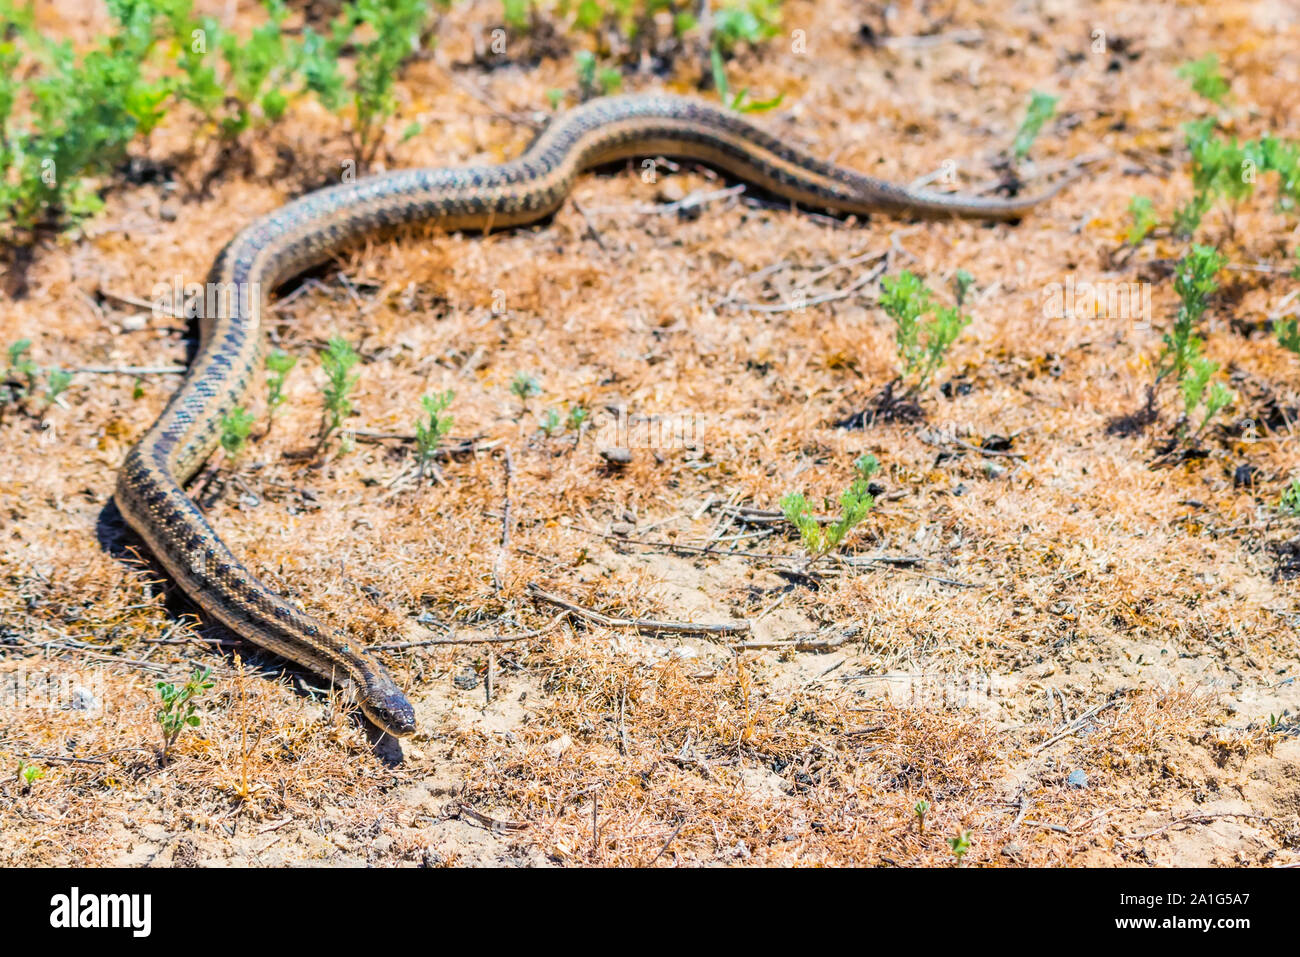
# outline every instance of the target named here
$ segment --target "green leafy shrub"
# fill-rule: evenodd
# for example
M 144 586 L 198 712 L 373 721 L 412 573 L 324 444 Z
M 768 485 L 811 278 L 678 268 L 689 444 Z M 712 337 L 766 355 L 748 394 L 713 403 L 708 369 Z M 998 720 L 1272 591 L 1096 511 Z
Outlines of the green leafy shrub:
M 879 301 L 883 310 L 894 320 L 897 353 L 901 361 L 900 377 L 907 385 L 907 392 L 917 392 L 924 389 L 933 375 L 943 363 L 949 350 L 971 320 L 955 307 L 942 307 L 934 305 L 932 293 L 921 279 L 905 269 L 896 278 L 884 277 Z
M 863 521 L 875 504 L 875 499 L 870 490 L 870 478 L 879 471 L 879 463 L 874 455 L 862 455 L 855 463 L 856 479 L 840 496 L 840 517 L 824 528 L 817 519 L 804 495 L 799 492 L 790 493 L 780 500 L 780 507 L 785 519 L 798 530 L 803 545 L 811 561 L 815 561 L 839 546 L 853 529 Z

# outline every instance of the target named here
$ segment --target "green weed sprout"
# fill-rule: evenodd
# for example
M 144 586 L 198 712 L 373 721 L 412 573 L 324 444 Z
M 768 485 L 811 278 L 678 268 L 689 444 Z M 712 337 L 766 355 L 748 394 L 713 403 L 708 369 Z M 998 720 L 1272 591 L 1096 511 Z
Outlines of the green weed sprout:
M 919 392 L 924 389 L 933 375 L 943 363 L 949 350 L 971 320 L 960 312 L 959 308 L 934 306 L 931 292 L 920 279 L 908 270 L 903 270 L 897 278 L 886 277 L 882 280 L 881 307 L 894 320 L 897 352 L 902 364 L 901 378 L 909 383 L 907 393 Z
M 917 801 L 914 806 L 914 810 L 918 823 L 918 832 L 924 834 L 925 821 L 926 817 L 930 809 L 930 803 L 926 800 L 922 799 Z
M 1156 225 L 1152 202 L 1149 198 L 1140 196 L 1133 196 L 1129 202 L 1128 209 L 1132 221 L 1126 236 L 1126 242 L 1130 245 L 1136 246 L 1142 242 L 1154 229 Z
M 281 349 L 274 349 L 267 354 L 265 361 L 267 371 L 266 375 L 268 418 L 273 418 L 277 410 L 287 400 L 283 390 L 289 373 L 296 366 L 297 358 Z
M 840 496 L 840 517 L 824 529 L 814 516 L 811 508 L 803 493 L 792 492 L 780 499 L 780 508 L 785 518 L 798 530 L 810 564 L 838 547 L 852 530 L 863 521 L 876 502 L 869 490 L 871 477 L 879 471 L 879 461 L 872 455 L 862 455 L 855 462 L 856 479 Z
M 542 431 L 549 437 L 555 435 L 561 428 L 562 421 L 559 413 L 556 409 L 552 408 L 546 410 L 543 414 L 539 424 Z
M 1300 320 L 1295 317 L 1288 317 L 1278 321 L 1276 326 L 1275 333 L 1281 347 L 1300 355 Z
M 1033 91 L 1026 111 L 1026 115 L 1016 135 L 1013 145 L 1013 152 L 1018 160 L 1026 157 L 1045 123 L 1054 116 L 1058 101 L 1057 97 L 1037 91 Z
M 520 371 L 513 376 L 509 388 L 510 393 L 518 398 L 526 411 L 529 398 L 540 394 L 541 390 L 540 384 L 534 375 Z
M 1178 67 L 1176 72 L 1179 77 L 1189 80 L 1194 92 L 1213 103 L 1221 104 L 1230 90 L 1228 82 L 1220 72 L 1218 54 L 1211 52 L 1196 60 L 1187 62 Z
M 351 371 L 361 358 L 346 340 L 336 336 L 329 339 L 326 348 L 321 354 L 321 360 L 327 379 L 322 391 L 324 402 L 323 417 L 318 447 L 323 447 L 333 433 L 337 431 L 354 410 L 350 396 L 359 380 L 359 375 Z
M 452 416 L 442 414 L 450 405 L 454 398 L 454 391 L 448 391 L 422 396 L 421 401 L 424 415 L 415 422 L 416 434 L 417 458 L 420 479 L 424 478 L 428 468 L 432 463 L 443 440 L 449 432 L 453 422 Z
M 968 830 L 962 830 L 956 837 L 949 839 L 949 845 L 958 867 L 963 866 L 963 861 L 966 854 L 970 851 L 972 844 L 972 832 Z
M 565 425 L 566 429 L 573 431 L 579 431 L 589 417 L 589 411 L 581 406 L 575 406 L 570 409 L 566 418 Z
M 235 407 L 222 416 L 220 443 L 227 456 L 233 461 L 243 451 L 249 438 L 254 420 L 253 414 L 242 407 Z
M 711 68 L 713 81 L 722 102 L 727 108 L 740 113 L 755 113 L 769 111 L 779 106 L 783 100 L 784 94 L 779 94 L 775 97 L 767 100 L 753 101 L 749 99 L 748 88 L 743 88 L 733 94 L 728 80 L 722 53 L 716 42 L 711 49 Z
M 1284 514 L 1290 517 L 1300 517 L 1300 478 L 1293 478 L 1290 483 L 1283 491 L 1279 499 L 1278 508 Z
M 195 668 L 187 681 L 179 686 L 161 680 L 155 684 L 161 700 L 161 706 L 156 715 L 163 737 L 162 763 L 166 763 L 174 743 L 186 727 L 198 727 L 201 721 L 195 703 L 202 693 L 214 687 L 214 683 L 210 680 L 211 668 Z
M 1160 364 L 1160 378 L 1172 373 L 1176 381 L 1181 382 L 1192 362 L 1201 352 L 1204 343 L 1194 332 L 1203 315 L 1209 298 L 1218 288 L 1217 272 L 1227 263 L 1225 257 L 1212 247 L 1194 245 L 1178 265 L 1175 275 L 1175 290 L 1181 302 L 1173 328 L 1163 336 L 1164 347 Z

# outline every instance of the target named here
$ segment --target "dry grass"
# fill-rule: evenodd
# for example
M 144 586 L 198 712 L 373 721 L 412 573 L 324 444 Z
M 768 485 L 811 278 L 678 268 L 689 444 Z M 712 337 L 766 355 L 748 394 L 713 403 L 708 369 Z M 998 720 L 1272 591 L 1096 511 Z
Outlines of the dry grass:
M 1179 248 L 1161 239 L 1118 261 L 1130 195 L 1149 194 L 1164 215 L 1190 192 L 1178 126 L 1197 110 L 1173 66 L 1216 49 L 1233 75 L 1236 133 L 1300 136 L 1286 107 L 1300 77 L 1300 22 L 1281 4 L 943 4 L 890 19 L 894 34 L 977 28 L 982 43 L 889 51 L 863 46 L 857 28 L 880 14 L 841 2 L 788 4 L 787 26 L 808 28 L 813 57 L 774 47 L 734 68 L 759 98 L 782 89 L 790 106 L 760 121 L 836 161 L 906 183 L 956 158 L 968 183 L 984 182 L 1033 88 L 1062 92 L 1060 115 L 1034 150 L 1039 162 L 1104 152 L 1094 173 L 1019 225 L 831 223 L 727 196 L 686 217 L 644 208 L 723 184 L 692 168 L 646 183 L 632 172 L 585 178 L 552 223 L 489 238 L 419 232 L 354 251 L 276 307 L 271 337 L 300 358 L 275 427 L 218 476 L 208 513 L 219 532 L 270 584 L 375 643 L 514 632 L 546 625 L 555 611 L 529 598 L 529 581 L 612 615 L 711 622 L 757 617 L 755 641 L 844 637 L 831 652 L 733 651 L 722 638 L 644 635 L 574 622 L 514 644 L 405 648 L 390 659 L 416 702 L 422 729 L 394 766 L 347 717 L 347 709 L 215 626 L 202 624 L 106 513 L 116 466 L 165 401 L 174 379 L 77 376 L 66 407 L 0 421 L 0 675 L 77 672 L 101 695 L 99 713 L 13 709 L 0 718 L 0 768 L 28 759 L 47 769 L 36 784 L 0 783 L 0 863 L 190 862 L 951 864 L 948 838 L 972 830 L 968 865 L 1294 862 L 1300 831 L 1300 747 L 1263 729 L 1269 714 L 1297 713 L 1296 589 L 1269 548 L 1298 533 L 1270 511 L 1300 452 L 1275 410 L 1297 408 L 1297 364 L 1262 327 L 1295 279 L 1235 271 L 1210 312 L 1209 352 L 1237 377 L 1234 417 L 1275 422 L 1256 443 L 1216 430 L 1202 459 L 1155 465 L 1158 435 L 1111 437 L 1106 423 L 1141 406 L 1174 296 L 1161 262 Z M 182 324 L 135 313 L 102 292 L 148 299 L 157 282 L 199 281 L 219 247 L 253 216 L 328 178 L 347 149 L 339 121 L 304 106 L 198 197 L 189 190 L 215 158 L 202 152 L 177 170 L 178 189 L 119 188 L 83 239 L 42 250 L 26 298 L 0 313 L 0 344 L 29 335 L 44 365 L 171 365 L 186 357 Z M 390 166 L 496 160 L 518 153 L 531 136 L 451 80 L 479 84 L 502 112 L 538 110 L 547 88 L 574 86 L 569 60 L 483 71 L 467 64 L 494 7 L 474 2 L 447 15 L 436 56 L 408 69 L 390 142 L 415 118 L 426 133 L 391 149 Z M 874 285 L 799 312 L 741 308 L 844 289 L 871 267 L 873 253 L 947 291 L 960 268 L 976 276 L 971 325 L 923 406 L 928 421 L 838 429 L 893 377 L 893 345 Z M 318 346 L 337 333 L 364 353 L 355 429 L 410 433 L 422 393 L 454 388 L 455 432 L 490 447 L 443 463 L 444 484 L 415 485 L 410 446 L 383 439 L 309 462 L 285 454 L 310 447 L 320 415 Z M 731 521 L 724 503 L 771 508 L 790 490 L 835 498 L 866 450 L 882 460 L 885 497 L 844 553 L 915 557 L 911 565 L 827 566 L 819 589 L 791 585 L 772 570 L 799 550 L 790 533 Z M 623 404 L 635 415 L 691 414 L 701 427 L 693 448 L 637 449 L 626 468 L 605 464 L 595 434 L 543 436 L 543 410 Z M 1155 281 L 1153 329 L 1120 319 L 1044 319 L 1042 289 L 1069 276 Z M 214 666 L 218 683 L 170 765 L 158 765 L 153 682 L 184 677 L 194 662 Z M 1236 212 L 1232 262 L 1274 261 L 1297 242 L 1293 225 L 1261 198 Z M 179 155 L 195 130 L 178 118 L 152 139 L 155 159 Z M 1100 23 L 1141 56 L 1088 54 L 1090 30 Z M 523 410 L 507 385 L 517 371 L 535 374 L 543 389 Z M 512 458 L 510 550 L 500 555 L 506 448 Z M 83 37 L 95 27 L 58 4 L 47 26 Z M 1012 437 L 1012 457 L 971 451 L 992 435 Z M 1255 487 L 1233 486 L 1240 464 L 1259 470 Z M 691 64 L 665 83 L 687 89 Z M 922 831 L 913 806 L 931 803 Z

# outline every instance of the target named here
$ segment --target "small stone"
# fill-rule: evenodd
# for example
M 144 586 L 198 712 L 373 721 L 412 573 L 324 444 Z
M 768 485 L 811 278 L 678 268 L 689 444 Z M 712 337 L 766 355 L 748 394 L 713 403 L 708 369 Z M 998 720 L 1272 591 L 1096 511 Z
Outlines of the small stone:
M 547 743 L 542 747 L 546 754 L 554 760 L 558 760 L 573 744 L 572 739 L 566 734 Z
M 1070 787 L 1078 789 L 1085 789 L 1088 785 L 1088 779 L 1085 771 L 1076 769 L 1069 774 L 1067 781 Z
M 471 690 L 477 687 L 480 681 L 480 678 L 476 669 L 472 665 L 468 665 L 452 678 L 455 687 L 461 690 Z
M 631 450 L 625 447 L 609 447 L 600 449 L 599 453 L 603 459 L 607 462 L 614 465 L 624 465 L 630 463 L 632 458 L 631 454 Z
M 611 526 L 610 530 L 612 534 L 620 536 L 626 536 L 635 531 L 635 526 L 626 522 L 614 522 Z
M 148 321 L 148 316 L 142 313 L 125 316 L 121 321 L 121 326 L 124 331 L 130 332 L 142 330 L 146 328 Z
M 1004 856 L 1017 861 L 1023 857 L 1024 851 L 1023 847 L 1015 842 L 1007 843 L 1002 849 L 1000 853 Z
M 176 220 L 178 216 L 178 212 L 175 205 L 171 203 L 165 203 L 160 207 L 159 214 L 160 219 L 167 222 L 172 222 Z

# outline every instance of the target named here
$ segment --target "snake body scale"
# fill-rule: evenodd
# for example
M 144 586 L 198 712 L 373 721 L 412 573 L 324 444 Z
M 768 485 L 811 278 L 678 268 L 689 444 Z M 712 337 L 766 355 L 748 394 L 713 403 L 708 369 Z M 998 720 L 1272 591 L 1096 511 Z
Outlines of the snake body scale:
M 199 607 L 246 639 L 352 691 L 365 717 L 397 737 L 415 731 L 414 708 L 384 666 L 351 636 L 323 624 L 267 587 L 233 555 L 183 488 L 219 442 L 222 417 L 240 403 L 254 379 L 262 351 L 262 316 L 267 292 L 368 234 L 406 223 L 431 220 L 449 231 L 517 226 L 544 219 L 563 203 L 577 175 L 587 168 L 634 157 L 669 156 L 703 163 L 795 203 L 845 214 L 885 213 L 903 216 L 1015 219 L 1051 193 L 1026 198 L 1000 199 L 906 189 L 819 160 L 734 114 L 695 100 L 650 93 L 597 99 L 563 114 L 546 127 L 519 159 L 495 165 L 393 171 L 309 193 L 252 222 L 223 249 L 210 272 L 209 287 L 239 290 L 216 315 L 202 316 L 200 347 L 181 384 L 157 420 L 124 459 L 114 496 L 121 513 L 170 575 Z

